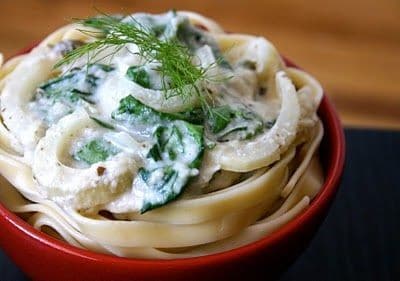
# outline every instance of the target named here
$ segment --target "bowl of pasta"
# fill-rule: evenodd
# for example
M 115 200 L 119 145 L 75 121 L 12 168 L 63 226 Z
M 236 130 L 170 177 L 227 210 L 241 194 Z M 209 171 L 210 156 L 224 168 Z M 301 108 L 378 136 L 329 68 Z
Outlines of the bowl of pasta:
M 245 276 L 248 280 L 261 276 L 271 280 L 279 275 L 304 249 L 323 220 L 338 187 L 343 170 L 345 145 L 343 131 L 336 112 L 317 80 L 281 56 L 270 42 L 262 37 L 224 32 L 217 23 L 199 14 L 183 11 L 172 11 L 161 14 L 103 15 L 76 21 L 55 31 L 39 43 L 5 62 L 0 57 L 0 228 L 0 246 L 27 275 L 35 280 L 235 280 Z

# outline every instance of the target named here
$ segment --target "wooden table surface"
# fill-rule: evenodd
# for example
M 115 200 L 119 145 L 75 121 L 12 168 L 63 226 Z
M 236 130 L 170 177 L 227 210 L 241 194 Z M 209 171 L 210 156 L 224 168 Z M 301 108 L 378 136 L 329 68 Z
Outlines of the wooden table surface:
M 63 1 L 41 0 L 0 0 L 0 50 L 7 57 L 31 43 L 39 40 L 56 28 L 67 23 L 71 18 L 95 15 L 94 7 L 109 13 L 129 13 L 141 11 L 152 12 L 162 12 L 172 8 L 179 10 L 194 10 L 217 20 L 226 30 L 243 33 L 249 33 L 265 36 L 275 44 L 281 53 L 293 60 L 319 79 L 336 105 L 346 126 L 356 126 L 400 129 L 400 0 L 338 0 L 332 1 L 304 0 L 238 1 L 212 1 L 208 0 L 196 1 L 115 0 L 111 1 L 89 0 Z

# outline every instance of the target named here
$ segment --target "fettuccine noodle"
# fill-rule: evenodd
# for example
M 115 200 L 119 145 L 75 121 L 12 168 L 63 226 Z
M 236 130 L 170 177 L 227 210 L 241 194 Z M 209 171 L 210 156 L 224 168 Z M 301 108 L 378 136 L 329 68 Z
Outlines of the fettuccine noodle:
M 201 165 L 190 170 L 176 170 L 180 173 L 188 173 L 182 194 L 176 199 L 161 205 L 157 203 L 148 210 L 140 202 L 142 186 L 137 183 L 141 169 L 150 161 L 146 155 L 154 141 L 147 142 L 131 132 L 126 123 L 113 125 L 114 129 L 105 128 L 91 117 L 108 116 L 107 123 L 123 98 L 130 96 L 145 106 L 166 114 L 180 113 L 198 107 L 201 102 L 195 94 L 184 100 L 177 96 L 166 98 L 164 91 L 156 87 L 144 87 L 127 79 L 121 79 L 118 72 L 138 63 L 136 51 L 122 49 L 111 57 L 99 58 L 98 62 L 111 65 L 118 70 L 95 69 L 92 74 L 98 76 L 96 81 L 102 81 L 92 102 L 80 101 L 79 106 L 68 110 L 56 102 L 51 105 L 55 111 L 42 118 L 39 114 L 43 108 L 35 104 L 34 93 L 48 80 L 85 63 L 85 57 L 56 71 L 54 66 L 66 52 L 55 51 L 60 42 L 75 42 L 88 43 L 96 40 L 78 24 L 67 25 L 52 33 L 28 53 L 13 58 L 4 63 L 0 55 L 0 95 L 2 121 L 0 125 L 0 170 L 1 174 L 0 201 L 11 211 L 19 214 L 34 227 L 78 247 L 97 252 L 132 258 L 171 259 L 206 255 L 233 249 L 256 241 L 272 233 L 293 219 L 307 208 L 320 189 L 324 180 L 318 154 L 319 145 L 323 136 L 323 126 L 316 113 L 322 97 L 322 90 L 318 82 L 305 72 L 286 66 L 273 45 L 264 38 L 225 32 L 217 23 L 196 13 L 180 11 L 174 17 L 186 19 L 208 37 L 214 40 L 218 49 L 231 68 L 210 67 L 209 71 L 224 77 L 228 71 L 228 78 L 207 84 L 208 91 L 215 93 L 226 91 L 232 95 L 231 101 L 239 101 L 247 106 L 265 122 L 271 124 L 249 137 L 218 140 L 210 138 L 212 145 L 201 152 Z M 81 143 L 86 136 L 106 139 L 116 146 L 114 154 L 105 159 L 84 165 L 70 156 L 83 147 Z M 211 48 L 196 48 L 196 56 L 202 66 L 215 65 L 216 59 Z M 183 121 L 175 121 L 178 129 L 185 130 Z M 191 161 L 185 155 L 182 161 Z M 241 67 L 250 63 L 249 68 Z M 136 50 L 134 44 L 128 46 Z

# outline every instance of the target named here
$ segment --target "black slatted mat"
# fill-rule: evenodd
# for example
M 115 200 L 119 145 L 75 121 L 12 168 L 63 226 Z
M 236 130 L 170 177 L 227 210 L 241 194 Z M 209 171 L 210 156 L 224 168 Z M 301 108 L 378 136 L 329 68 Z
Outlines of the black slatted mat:
M 328 216 L 308 248 L 282 277 L 280 281 L 299 280 L 316 281 L 345 280 L 376 281 L 374 280 L 390 281 L 400 280 L 400 132 L 347 129 L 346 133 L 347 147 L 347 160 L 345 173 L 341 187 L 333 204 Z M 12 281 L 27 280 L 12 262 L 0 250 L 0 281 Z

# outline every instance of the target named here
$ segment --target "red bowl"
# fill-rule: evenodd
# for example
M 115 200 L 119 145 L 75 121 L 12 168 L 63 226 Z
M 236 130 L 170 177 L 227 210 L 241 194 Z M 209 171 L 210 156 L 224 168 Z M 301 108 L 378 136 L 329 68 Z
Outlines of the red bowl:
M 326 177 L 322 189 L 306 210 L 301 214 L 284 226 L 270 235 L 256 242 L 225 252 L 201 257 L 169 260 L 152 260 L 123 258 L 96 253 L 74 247 L 47 235 L 35 229 L 23 220 L 0 204 L 0 246 L 19 267 L 30 277 L 34 280 L 53 280 L 66 281 L 79 280 L 92 281 L 110 280 L 114 281 L 127 280 L 233 280 L 242 279 L 251 280 L 263 275 L 263 280 L 274 279 L 285 270 L 306 247 L 326 215 L 338 188 L 343 171 L 345 156 L 345 142 L 343 130 L 337 114 L 328 97 L 324 95 L 319 110 L 319 115 L 324 125 L 325 133 L 320 149 L 320 153 Z M 291 62 L 287 61 L 287 65 L 294 66 Z

